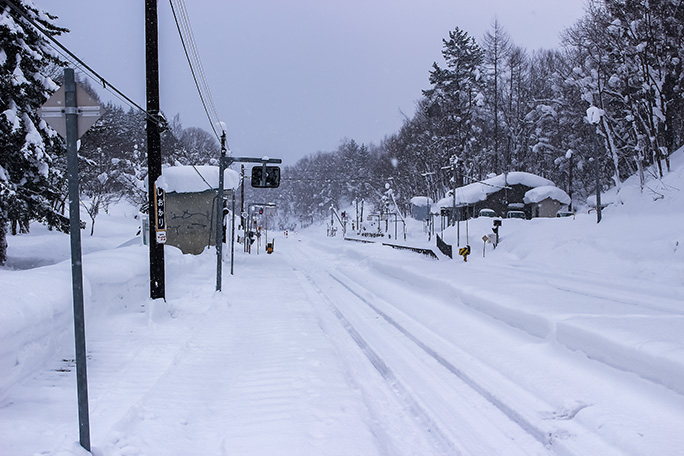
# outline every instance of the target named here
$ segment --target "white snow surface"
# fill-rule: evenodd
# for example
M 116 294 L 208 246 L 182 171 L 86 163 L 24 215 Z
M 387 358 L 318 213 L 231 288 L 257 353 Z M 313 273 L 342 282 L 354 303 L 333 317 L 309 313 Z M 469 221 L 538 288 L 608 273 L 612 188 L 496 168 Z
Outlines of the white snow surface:
M 607 206 L 598 225 L 594 213 L 554 219 L 504 220 L 497 249 L 481 240 L 491 232 L 491 219 L 479 218 L 460 225 L 460 243 L 453 228 L 442 233 L 446 242 L 473 247 L 469 260 L 433 258 L 375 243 L 364 243 L 326 237 L 325 226 L 313 226 L 302 232 L 267 233 L 275 248 L 272 255 L 236 247 L 234 275 L 230 275 L 227 248 L 221 292 L 215 292 L 215 251 L 192 256 L 166 246 L 166 301 L 149 299 L 148 250 L 134 237 L 138 226 L 133 208 L 118 206 L 99 216 L 94 236 L 82 236 L 92 453 L 99 456 L 172 455 L 683 455 L 684 445 L 684 213 L 684 151 L 672 156 L 673 171 L 660 180 L 650 180 L 643 194 L 631 179 L 622 186 L 619 205 Z M 0 451 L 8 455 L 82 456 L 88 453 L 79 447 L 68 236 L 34 225 L 29 235 L 9 236 L 9 263 L 0 273 Z M 408 221 L 408 240 L 381 238 L 382 242 L 431 247 L 420 221 Z
M 219 170 L 218 166 L 204 165 L 198 166 L 178 166 L 166 167 L 162 169 L 162 174 L 155 183 L 158 188 L 162 188 L 167 192 L 186 193 L 201 192 L 218 189 L 219 183 Z M 224 170 L 224 189 L 235 189 L 239 186 L 240 180 L 239 173 L 229 168 Z

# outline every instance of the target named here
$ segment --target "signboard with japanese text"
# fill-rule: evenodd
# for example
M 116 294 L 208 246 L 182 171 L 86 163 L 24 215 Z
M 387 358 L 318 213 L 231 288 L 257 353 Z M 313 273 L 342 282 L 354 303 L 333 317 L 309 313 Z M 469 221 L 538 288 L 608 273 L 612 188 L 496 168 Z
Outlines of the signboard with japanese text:
M 165 210 L 165 192 L 163 189 L 155 187 L 155 223 L 156 237 L 157 243 L 164 244 L 166 241 L 166 233 Z

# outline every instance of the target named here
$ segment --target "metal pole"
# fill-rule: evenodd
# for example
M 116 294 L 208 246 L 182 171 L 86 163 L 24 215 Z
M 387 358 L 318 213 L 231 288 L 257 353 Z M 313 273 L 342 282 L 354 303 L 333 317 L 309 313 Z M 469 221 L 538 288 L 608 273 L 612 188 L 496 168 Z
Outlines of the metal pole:
M 224 131 L 221 137 L 221 154 L 219 162 L 218 193 L 216 234 L 215 241 L 217 256 L 217 266 L 216 287 L 216 291 L 221 291 L 222 285 L 222 247 L 223 217 L 224 173 L 226 166 L 226 133 Z
M 243 252 L 246 253 L 247 251 L 247 224 L 249 219 L 244 217 L 245 211 L 244 178 L 245 180 L 245 168 L 244 164 L 241 164 L 240 187 L 241 185 L 241 201 L 240 218 L 243 231 Z
M 89 414 L 88 404 L 86 354 L 85 327 L 83 296 L 83 286 L 80 223 L 77 145 L 78 133 L 78 121 L 75 78 L 73 69 L 68 68 L 64 70 L 65 88 L 66 133 L 69 198 L 72 275 L 76 363 L 77 390 L 80 444 L 85 450 L 90 451 Z
M 601 202 L 600 173 L 600 164 L 598 146 L 598 139 L 597 141 L 598 131 L 594 136 L 594 152 L 595 160 L 596 182 L 596 203 L 597 223 L 600 223 L 601 219 L 602 219 Z
M 245 228 L 246 222 L 242 216 L 245 210 L 244 208 L 245 198 L 244 184 L 245 172 L 245 168 L 244 164 L 241 164 L 240 182 L 241 190 L 241 200 L 240 205 L 241 203 L 240 210 L 243 229 Z
M 161 147 L 159 105 L 158 37 L 157 0 L 145 0 L 145 29 L 146 51 L 146 88 L 148 117 L 147 122 L 148 190 L 148 197 L 150 220 L 149 256 L 150 260 L 150 295 L 151 299 L 165 298 L 164 244 L 157 242 L 155 218 L 155 197 L 156 193 L 155 182 L 161 174 Z
M 233 188 L 232 201 L 232 208 L 231 231 L 231 275 L 234 275 L 234 255 L 235 233 L 235 212 L 236 200 L 235 191 Z

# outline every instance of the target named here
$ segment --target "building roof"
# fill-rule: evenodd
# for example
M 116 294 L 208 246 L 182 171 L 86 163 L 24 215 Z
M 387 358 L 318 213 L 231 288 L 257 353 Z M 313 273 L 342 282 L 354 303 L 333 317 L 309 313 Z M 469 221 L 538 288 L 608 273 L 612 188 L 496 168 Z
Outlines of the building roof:
M 496 192 L 508 186 L 520 184 L 531 188 L 535 188 L 545 186 L 550 186 L 555 188 L 555 184 L 551 181 L 542 177 L 526 172 L 512 172 L 503 174 L 481 181 L 472 183 L 456 189 L 456 206 L 471 205 L 487 199 L 488 195 Z M 447 196 L 435 204 L 436 208 L 449 207 L 454 204 L 453 197 L 453 190 L 447 192 Z

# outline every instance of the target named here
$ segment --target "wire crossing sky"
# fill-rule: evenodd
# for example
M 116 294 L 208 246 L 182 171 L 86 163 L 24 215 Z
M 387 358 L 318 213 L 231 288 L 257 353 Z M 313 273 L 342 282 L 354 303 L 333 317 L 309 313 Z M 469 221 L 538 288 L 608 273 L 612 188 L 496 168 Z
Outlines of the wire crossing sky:
M 208 110 L 221 114 L 233 154 L 283 158 L 285 166 L 315 152 L 336 150 L 345 137 L 361 143 L 378 143 L 386 136 L 397 132 L 405 118 L 413 115 L 422 90 L 429 88 L 428 76 L 433 61 L 441 62 L 442 39 L 459 26 L 480 42 L 496 17 L 514 42 L 528 50 L 559 47 L 559 33 L 582 16 L 585 0 L 424 0 L 349 0 L 342 2 L 327 0 L 194 0 L 186 4 L 183 13 L 192 20 L 193 53 L 201 54 L 201 77 L 211 90 Z M 33 0 L 36 5 L 59 17 L 57 24 L 72 30 L 59 40 L 135 101 L 145 104 L 144 9 L 142 2 L 97 0 Z M 169 3 L 159 0 L 160 103 L 167 119 L 179 114 L 184 127 L 197 126 L 211 132 L 211 125 L 197 92 Z M 99 91 L 104 101 L 119 101 L 103 90 Z

